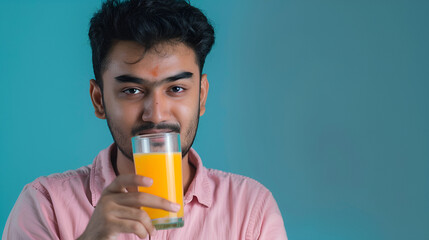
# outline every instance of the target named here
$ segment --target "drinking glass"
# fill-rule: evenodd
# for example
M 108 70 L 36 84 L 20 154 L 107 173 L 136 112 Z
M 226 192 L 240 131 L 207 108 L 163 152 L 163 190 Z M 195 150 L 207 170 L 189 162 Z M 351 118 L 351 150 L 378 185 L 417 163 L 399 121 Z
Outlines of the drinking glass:
M 182 156 L 180 144 L 180 135 L 177 133 L 156 133 L 132 137 L 133 155 L 136 174 L 151 178 L 153 179 L 153 184 L 149 187 L 138 187 L 138 191 L 155 195 L 176 203 L 180 204 L 182 208 L 177 212 L 169 212 L 161 209 L 157 209 L 146 207 L 142 207 L 147 213 L 152 220 L 153 224 L 157 230 L 182 227 L 184 223 L 183 217 L 184 213 L 183 208 L 183 195 L 182 172 Z

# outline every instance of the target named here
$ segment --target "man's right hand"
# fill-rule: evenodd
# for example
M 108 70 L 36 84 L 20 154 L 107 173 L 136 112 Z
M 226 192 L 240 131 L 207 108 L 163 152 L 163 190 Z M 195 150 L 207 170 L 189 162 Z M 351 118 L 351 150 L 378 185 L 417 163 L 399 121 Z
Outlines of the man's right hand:
M 152 179 L 137 175 L 129 174 L 131 175 L 119 175 L 109 186 L 105 188 L 100 198 L 88 224 L 83 234 L 77 240 L 94 239 L 115 239 L 119 233 L 133 233 L 142 238 L 146 238 L 148 234 L 153 235 L 156 231 L 148 215 L 144 210 L 140 209 L 142 206 L 161 209 L 172 212 L 176 212 L 180 209 L 180 205 L 151 194 L 138 192 L 128 192 L 125 188 L 141 186 L 148 187 L 152 185 Z

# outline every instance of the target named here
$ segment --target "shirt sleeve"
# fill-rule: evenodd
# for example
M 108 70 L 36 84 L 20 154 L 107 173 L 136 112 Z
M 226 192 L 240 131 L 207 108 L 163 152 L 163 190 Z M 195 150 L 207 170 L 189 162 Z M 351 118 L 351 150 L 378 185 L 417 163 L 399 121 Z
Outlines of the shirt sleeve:
M 17 200 L 9 216 L 5 226 L 2 239 L 7 240 L 11 239 L 15 240 L 40 239 L 59 239 L 55 214 L 52 205 L 50 196 L 44 187 L 36 183 L 31 183 L 33 184 L 26 185 Z
M 253 220 L 251 221 L 253 226 L 249 226 L 252 233 L 250 239 L 265 240 L 287 240 L 286 232 L 282 216 L 277 204 L 272 194 L 269 190 L 265 189 L 265 193 L 261 193 L 259 201 L 260 205 L 253 209 Z

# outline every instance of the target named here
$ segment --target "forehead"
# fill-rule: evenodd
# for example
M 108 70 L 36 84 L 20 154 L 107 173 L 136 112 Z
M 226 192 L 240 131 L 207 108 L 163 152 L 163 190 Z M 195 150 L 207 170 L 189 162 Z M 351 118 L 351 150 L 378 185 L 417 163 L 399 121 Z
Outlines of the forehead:
M 147 50 L 137 42 L 129 41 L 118 41 L 113 46 L 107 58 L 105 71 L 103 75 L 119 74 L 124 74 L 131 73 L 142 76 L 164 74 L 162 73 L 169 74 L 176 71 L 187 71 L 194 72 L 195 76 L 198 72 L 198 66 L 195 53 L 192 49 L 182 43 L 160 43 Z

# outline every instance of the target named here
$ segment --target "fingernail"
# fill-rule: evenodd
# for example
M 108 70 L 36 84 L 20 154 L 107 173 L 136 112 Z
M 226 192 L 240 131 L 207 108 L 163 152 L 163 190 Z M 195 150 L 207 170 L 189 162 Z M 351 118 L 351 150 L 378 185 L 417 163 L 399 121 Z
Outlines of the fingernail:
M 171 207 L 173 210 L 174 211 L 176 212 L 180 210 L 181 206 L 179 204 L 173 203 L 172 202 Z
M 153 179 L 146 177 L 143 178 L 143 183 L 148 186 L 151 186 L 153 183 Z

